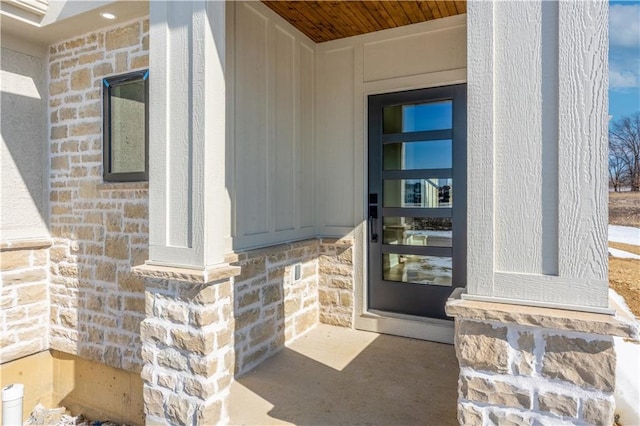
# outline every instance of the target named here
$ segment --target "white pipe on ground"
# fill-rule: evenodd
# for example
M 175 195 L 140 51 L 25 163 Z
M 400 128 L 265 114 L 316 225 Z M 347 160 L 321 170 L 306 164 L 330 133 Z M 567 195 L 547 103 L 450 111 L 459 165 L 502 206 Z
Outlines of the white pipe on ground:
M 2 388 L 2 426 L 23 426 L 22 417 L 24 388 L 24 384 L 12 384 Z

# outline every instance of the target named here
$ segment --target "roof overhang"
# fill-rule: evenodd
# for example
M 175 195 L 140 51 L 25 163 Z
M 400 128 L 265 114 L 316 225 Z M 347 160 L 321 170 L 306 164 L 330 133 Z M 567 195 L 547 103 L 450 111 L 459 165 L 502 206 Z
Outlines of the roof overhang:
M 65 39 L 94 30 L 114 25 L 149 14 L 149 1 L 145 0 L 138 1 L 118 0 L 72 1 L 20 0 L 1 0 L 0 5 L 0 27 L 2 31 L 2 36 L 42 46 L 46 46 Z M 106 20 L 100 14 L 104 12 L 109 12 L 117 17 L 113 20 Z
M 395 0 L 373 1 L 274 1 L 262 0 L 264 4 L 286 20 L 312 40 L 317 43 L 403 26 L 459 14 L 466 13 L 466 1 L 445 1 L 441 0 L 417 1 L 401 1 Z
M 28 24 L 37 25 L 40 23 L 46 14 L 49 7 L 49 0 L 3 0 L 0 4 L 0 13 Z

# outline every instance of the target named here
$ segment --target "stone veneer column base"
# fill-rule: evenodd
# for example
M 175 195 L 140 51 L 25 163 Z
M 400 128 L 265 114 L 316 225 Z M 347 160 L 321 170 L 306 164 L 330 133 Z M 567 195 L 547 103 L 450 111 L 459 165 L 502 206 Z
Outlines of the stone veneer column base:
M 458 410 L 458 421 L 465 425 L 500 424 L 547 424 L 551 425 L 574 424 L 612 425 L 614 420 L 614 398 L 616 357 L 613 345 L 613 336 L 637 339 L 639 334 L 638 326 L 623 317 L 562 310 L 463 300 L 450 300 L 446 307 L 447 314 L 455 318 L 455 345 L 460 367 Z
M 234 370 L 234 333 L 233 300 L 231 277 L 240 272 L 238 267 L 223 266 L 199 273 L 178 268 L 152 267 L 145 265 L 134 270 L 140 275 L 145 276 L 146 317 L 140 326 L 144 366 L 141 375 L 144 382 L 143 392 L 146 418 L 146 424 L 209 425 L 224 423 L 227 419 L 227 401 Z

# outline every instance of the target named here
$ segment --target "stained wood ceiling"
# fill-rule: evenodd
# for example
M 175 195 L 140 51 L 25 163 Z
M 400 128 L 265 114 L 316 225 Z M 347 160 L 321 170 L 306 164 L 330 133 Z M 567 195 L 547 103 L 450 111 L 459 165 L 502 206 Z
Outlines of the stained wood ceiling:
M 372 1 L 271 1 L 262 0 L 266 5 L 289 22 L 300 31 L 317 43 L 421 22 L 459 14 L 466 13 L 466 1 L 445 1 L 441 0 L 419 1 L 398 1 L 394 0 Z

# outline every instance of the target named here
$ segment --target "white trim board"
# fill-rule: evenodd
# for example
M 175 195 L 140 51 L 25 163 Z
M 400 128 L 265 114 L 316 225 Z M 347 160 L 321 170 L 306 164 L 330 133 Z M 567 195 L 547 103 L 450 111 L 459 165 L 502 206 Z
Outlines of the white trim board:
M 421 318 L 405 315 L 372 310 L 372 311 L 355 316 L 354 325 L 355 329 L 393 335 L 448 344 L 454 344 L 454 321 Z

